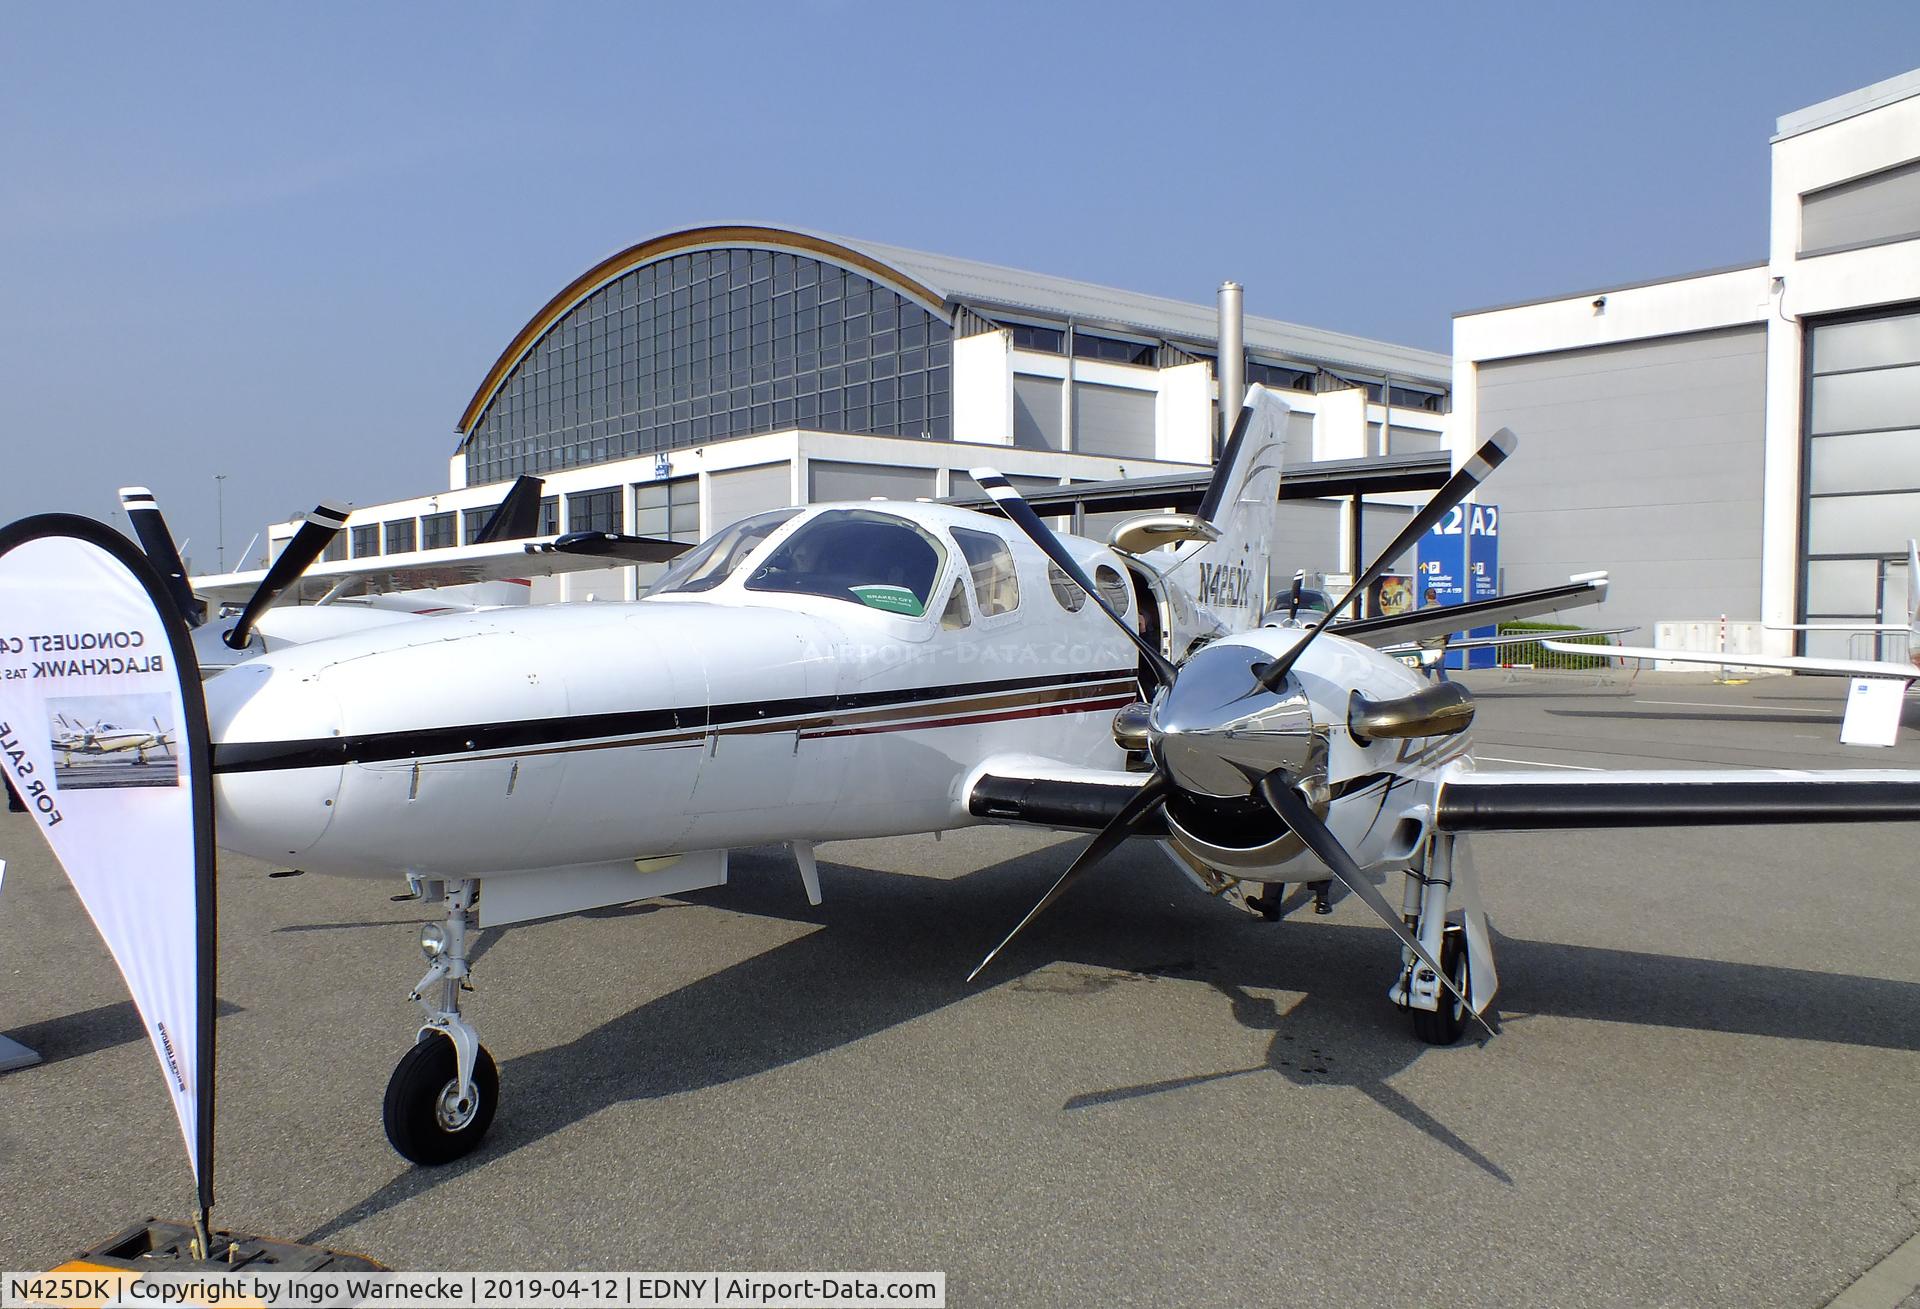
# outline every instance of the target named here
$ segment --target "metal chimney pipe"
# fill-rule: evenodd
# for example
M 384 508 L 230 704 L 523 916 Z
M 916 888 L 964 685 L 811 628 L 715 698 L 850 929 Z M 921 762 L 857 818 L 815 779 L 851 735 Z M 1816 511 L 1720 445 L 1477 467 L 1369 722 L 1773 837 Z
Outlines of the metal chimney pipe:
M 1216 460 L 1223 449 L 1245 399 L 1245 364 L 1243 286 L 1231 280 L 1221 283 L 1218 293 L 1218 352 L 1216 373 L 1219 386 L 1219 420 L 1214 442 Z

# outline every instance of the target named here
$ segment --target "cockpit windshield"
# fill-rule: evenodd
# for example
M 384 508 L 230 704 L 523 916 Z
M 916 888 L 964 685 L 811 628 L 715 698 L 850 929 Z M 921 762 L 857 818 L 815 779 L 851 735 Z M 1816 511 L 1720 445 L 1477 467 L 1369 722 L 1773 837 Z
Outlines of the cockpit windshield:
M 740 520 L 676 560 L 649 590 L 648 595 L 707 592 L 725 581 L 746 557 L 777 529 L 800 512 L 797 507 L 765 512 Z
M 802 525 L 766 558 L 744 584 L 748 590 L 805 593 L 844 600 L 891 613 L 917 617 L 925 614 L 945 553 L 935 538 L 915 524 L 893 515 L 862 509 L 826 510 Z

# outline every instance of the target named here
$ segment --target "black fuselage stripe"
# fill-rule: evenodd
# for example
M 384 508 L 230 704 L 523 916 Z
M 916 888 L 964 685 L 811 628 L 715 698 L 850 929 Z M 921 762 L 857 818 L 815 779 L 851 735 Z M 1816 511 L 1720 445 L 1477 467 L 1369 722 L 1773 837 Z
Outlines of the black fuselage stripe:
M 975 695 L 1102 682 L 1134 677 L 1133 669 L 1110 670 L 775 700 L 491 722 L 302 740 L 220 743 L 214 746 L 213 772 L 228 773 L 338 766 L 349 763 L 377 763 L 679 731 L 702 731 L 716 727 L 935 701 Z

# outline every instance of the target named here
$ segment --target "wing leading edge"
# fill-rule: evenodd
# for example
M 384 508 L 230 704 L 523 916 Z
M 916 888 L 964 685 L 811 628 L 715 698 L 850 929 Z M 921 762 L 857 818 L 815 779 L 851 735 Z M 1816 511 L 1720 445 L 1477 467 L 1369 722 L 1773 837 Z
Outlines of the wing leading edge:
M 1920 821 L 1920 770 L 1835 770 L 1813 771 L 1741 769 L 1737 770 L 1638 770 L 1582 774 L 1577 777 L 1534 771 L 1459 771 L 1443 781 L 1436 804 L 1436 825 L 1449 833 L 1645 827 Z

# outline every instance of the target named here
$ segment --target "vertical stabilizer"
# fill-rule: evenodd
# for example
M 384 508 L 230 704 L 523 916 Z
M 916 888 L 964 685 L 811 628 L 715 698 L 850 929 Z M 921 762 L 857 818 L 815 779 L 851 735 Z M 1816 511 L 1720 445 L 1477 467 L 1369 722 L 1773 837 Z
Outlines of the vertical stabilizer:
M 1224 632 L 1241 631 L 1255 626 L 1268 605 L 1272 587 L 1270 575 L 1273 536 L 1290 406 L 1264 386 L 1251 386 L 1197 514 L 1219 532 L 1218 539 L 1180 546 L 1178 563 L 1168 572 L 1192 595 L 1196 607 Z

